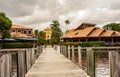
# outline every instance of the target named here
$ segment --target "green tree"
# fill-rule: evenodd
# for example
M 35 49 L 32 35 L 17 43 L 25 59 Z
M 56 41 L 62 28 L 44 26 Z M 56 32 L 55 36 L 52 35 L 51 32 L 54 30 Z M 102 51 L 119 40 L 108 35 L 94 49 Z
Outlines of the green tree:
M 70 23 L 70 21 L 68 19 L 64 21 L 67 27 L 66 33 L 68 30 L 68 26 Z
M 40 31 L 36 30 L 35 29 L 34 33 L 36 39 L 37 37 L 39 44 L 46 44 L 45 36 L 45 32 L 44 31 Z
M 44 31 L 40 31 L 38 35 L 38 39 L 39 38 L 45 39 L 45 32 Z
M 10 30 L 12 25 L 12 21 L 4 14 L 6 13 L 0 12 L 0 32 L 2 36 L 2 40 L 4 38 L 9 38 L 10 37 L 10 33 L 9 30 Z
M 35 38 L 38 38 L 39 31 L 38 30 L 34 30 L 34 34 Z
M 51 24 L 50 24 L 52 31 L 51 42 L 52 44 L 59 43 L 60 42 L 60 38 L 62 35 L 62 31 L 61 31 L 59 22 L 57 20 L 53 20 Z
M 102 27 L 105 29 L 111 28 L 112 30 L 119 31 L 120 33 L 120 23 L 110 23 Z

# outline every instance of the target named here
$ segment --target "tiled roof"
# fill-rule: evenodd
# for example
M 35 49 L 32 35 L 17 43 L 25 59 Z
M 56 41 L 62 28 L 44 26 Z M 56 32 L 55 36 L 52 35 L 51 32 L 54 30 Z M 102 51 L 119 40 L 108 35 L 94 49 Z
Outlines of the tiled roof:
M 94 27 L 89 27 L 87 28 L 86 28 L 82 30 L 70 30 L 67 34 L 66 32 L 65 36 L 61 37 L 63 38 L 67 38 L 76 37 L 87 37 L 92 30 L 94 30 Z
M 87 27 L 83 29 L 75 29 L 71 30 L 65 34 L 62 38 L 74 38 L 87 37 L 110 37 L 113 36 L 111 37 L 118 36 L 120 37 L 120 32 L 112 30 L 108 30 L 97 28 L 94 26 L 92 27 Z
M 51 30 L 51 28 L 47 27 L 47 28 L 43 30 L 47 31 L 45 30 Z
M 15 37 L 23 38 L 27 38 L 31 36 L 28 36 L 25 34 L 18 33 L 14 32 L 12 32 L 11 35 L 12 38 L 17 38 Z
M 106 30 L 108 31 L 105 31 L 100 35 L 106 37 L 113 36 L 111 35 L 115 32 L 112 30 Z
M 94 30 L 94 27 L 90 27 L 86 28 L 82 30 L 76 30 L 74 33 L 73 37 L 87 37 L 92 30 Z
M 12 25 L 11 29 L 12 28 L 23 29 L 31 29 L 32 31 L 32 28 L 28 28 L 23 26 L 17 25 Z
M 105 30 L 103 29 L 97 29 L 93 30 L 93 31 L 89 36 L 89 37 L 93 37 L 100 36 L 100 34 Z
M 120 36 L 120 32 L 114 31 L 113 35 L 111 36 Z
M 78 30 L 82 27 L 86 28 L 87 27 L 93 27 L 97 24 L 89 23 L 83 22 L 85 23 L 80 24 L 75 30 Z

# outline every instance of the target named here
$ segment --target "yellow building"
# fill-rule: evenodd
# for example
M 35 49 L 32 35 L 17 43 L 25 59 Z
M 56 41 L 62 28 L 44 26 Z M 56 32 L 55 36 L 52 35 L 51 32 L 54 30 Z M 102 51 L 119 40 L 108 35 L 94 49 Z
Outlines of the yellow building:
M 51 38 L 52 31 L 51 28 L 47 27 L 48 28 L 44 29 L 45 34 L 46 32 L 46 37 L 45 38 L 46 40 L 50 40 Z

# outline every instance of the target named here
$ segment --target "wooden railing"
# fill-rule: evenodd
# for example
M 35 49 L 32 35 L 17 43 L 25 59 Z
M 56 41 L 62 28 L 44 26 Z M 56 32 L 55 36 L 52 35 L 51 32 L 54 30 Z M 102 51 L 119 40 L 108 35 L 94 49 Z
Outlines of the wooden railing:
M 91 77 L 95 77 L 95 61 L 94 52 L 102 52 L 100 51 L 104 52 L 108 52 L 109 54 L 109 59 L 110 73 L 110 77 L 120 77 L 120 67 L 119 69 L 120 65 L 120 47 L 82 47 L 78 46 L 76 47 L 68 45 L 68 46 L 61 45 L 60 48 L 60 53 L 64 55 L 66 57 L 74 62 L 75 62 L 75 54 L 77 51 L 78 58 L 78 62 L 80 67 L 82 67 L 81 62 L 81 54 L 82 56 L 81 51 L 85 51 L 87 55 L 87 72 Z
M 25 77 L 25 75 L 27 72 L 31 67 L 34 63 L 35 61 L 42 52 L 42 48 L 43 50 L 42 46 L 40 46 L 36 48 L 25 48 L 11 49 L 0 49 L 0 77 L 12 77 L 14 72 L 16 71 L 17 76 L 15 77 Z

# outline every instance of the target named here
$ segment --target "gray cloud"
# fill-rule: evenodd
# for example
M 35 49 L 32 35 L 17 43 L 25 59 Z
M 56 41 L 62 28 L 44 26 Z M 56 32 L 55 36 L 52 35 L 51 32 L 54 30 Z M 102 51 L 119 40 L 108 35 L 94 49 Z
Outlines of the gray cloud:
M 78 26 L 80 23 L 85 22 L 90 22 L 95 23 L 99 25 L 103 26 L 104 23 L 111 22 L 119 22 L 120 18 L 120 0 L 1 0 L 0 3 L 0 11 L 2 11 L 4 12 L 12 19 L 13 23 L 25 25 L 27 25 L 35 29 L 39 29 L 41 30 L 48 26 L 49 26 L 50 22 L 55 19 L 59 20 L 60 23 L 63 30 L 67 29 L 66 28 L 64 22 L 65 19 L 69 19 L 71 21 L 71 25 L 70 23 L 69 28 L 72 28 Z

